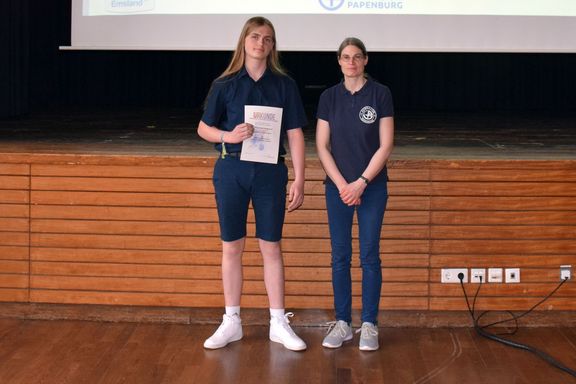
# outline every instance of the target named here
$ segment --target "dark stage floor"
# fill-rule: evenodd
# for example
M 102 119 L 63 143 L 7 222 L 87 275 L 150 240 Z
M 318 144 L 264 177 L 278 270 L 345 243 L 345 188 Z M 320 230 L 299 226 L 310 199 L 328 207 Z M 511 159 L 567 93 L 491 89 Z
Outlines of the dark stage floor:
M 212 147 L 197 136 L 196 129 L 201 111 L 185 110 L 138 110 L 121 111 L 101 110 L 47 113 L 13 119 L 0 119 L 0 153 L 85 153 L 151 155 L 211 155 Z M 394 159 L 518 159 L 553 160 L 576 159 L 576 116 L 560 116 L 537 114 L 532 115 L 507 113 L 397 113 L 396 124 Z M 314 140 L 314 119 L 310 113 L 310 125 L 305 129 L 308 156 L 315 157 Z

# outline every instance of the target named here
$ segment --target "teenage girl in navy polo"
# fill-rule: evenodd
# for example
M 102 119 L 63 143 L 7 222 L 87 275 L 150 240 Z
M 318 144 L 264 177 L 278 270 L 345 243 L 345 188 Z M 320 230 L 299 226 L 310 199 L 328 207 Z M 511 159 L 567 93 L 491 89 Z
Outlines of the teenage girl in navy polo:
M 293 80 L 286 75 L 279 62 L 274 27 L 270 21 L 262 17 L 253 17 L 245 23 L 229 66 L 213 83 L 207 98 L 204 112 L 198 127 L 198 133 L 203 139 L 213 143 L 220 154 L 215 166 L 213 177 L 219 220 L 223 252 L 222 259 L 222 276 L 225 304 L 225 312 L 222 323 L 215 333 L 205 341 L 204 347 L 210 349 L 220 348 L 243 337 L 240 316 L 240 305 L 242 289 L 242 255 L 245 245 L 247 214 L 250 201 L 253 205 L 256 223 L 256 234 L 263 259 L 265 284 L 268 296 L 271 316 L 269 338 L 292 350 L 305 350 L 307 345 L 291 329 L 288 318 L 294 315 L 284 311 L 284 269 L 280 243 L 286 207 L 287 168 L 283 160 L 286 152 L 281 142 L 287 137 L 294 171 L 294 180 L 290 186 L 288 196 L 288 212 L 293 211 L 301 206 L 304 196 L 304 136 L 301 128 L 307 121 L 297 86 Z M 242 161 L 239 157 L 243 140 L 251 137 L 255 128 L 244 120 L 244 105 L 257 105 L 283 108 L 282 123 L 282 135 L 277 164 Z
M 338 348 L 345 341 L 352 339 L 351 316 L 352 297 L 351 288 L 352 225 L 354 212 L 357 213 L 359 232 L 360 258 L 362 270 L 362 300 L 360 349 L 368 351 L 379 349 L 377 321 L 382 279 L 379 243 L 381 230 L 387 199 L 387 180 L 386 163 L 392 151 L 394 130 L 392 97 L 388 88 L 367 77 L 364 71 L 369 59 L 364 44 L 358 38 L 346 38 L 340 46 L 337 55 L 344 78 L 342 82 L 324 91 L 320 98 L 317 114 L 316 143 L 318 156 L 326 173 L 325 191 L 332 250 L 332 276 L 336 321 L 332 323 L 327 335 L 323 341 L 323 347 Z

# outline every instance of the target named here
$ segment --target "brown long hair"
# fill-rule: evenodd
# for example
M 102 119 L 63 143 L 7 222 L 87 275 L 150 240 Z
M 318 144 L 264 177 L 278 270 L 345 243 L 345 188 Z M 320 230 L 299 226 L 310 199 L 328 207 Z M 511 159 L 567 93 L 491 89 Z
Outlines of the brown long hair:
M 249 33 L 254 29 L 263 26 L 268 26 L 272 32 L 273 46 L 271 51 L 267 58 L 267 65 L 273 72 L 284 75 L 286 72 L 280 64 L 279 55 L 276 46 L 276 35 L 274 27 L 270 20 L 264 17 L 258 16 L 257 17 L 253 17 L 246 21 L 239 37 L 235 51 L 231 60 L 228 66 L 218 78 L 219 79 L 236 73 L 240 71 L 244 65 L 245 55 L 245 40 Z

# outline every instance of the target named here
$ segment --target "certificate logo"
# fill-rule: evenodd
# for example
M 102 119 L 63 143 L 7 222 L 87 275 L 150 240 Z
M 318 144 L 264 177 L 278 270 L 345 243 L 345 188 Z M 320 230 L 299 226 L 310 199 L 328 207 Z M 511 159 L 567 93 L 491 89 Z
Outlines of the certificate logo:
M 359 117 L 361 121 L 367 124 L 370 124 L 376 121 L 377 117 L 377 114 L 375 110 L 370 106 L 366 106 L 361 109 L 361 110 L 359 114 Z
M 329 11 L 334 11 L 338 9 L 344 4 L 344 0 L 319 0 L 320 5 L 325 9 Z

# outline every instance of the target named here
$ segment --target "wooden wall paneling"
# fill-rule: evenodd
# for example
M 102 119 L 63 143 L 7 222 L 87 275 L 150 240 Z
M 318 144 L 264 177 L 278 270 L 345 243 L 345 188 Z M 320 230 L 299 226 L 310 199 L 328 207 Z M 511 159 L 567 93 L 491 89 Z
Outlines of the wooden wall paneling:
M 32 296 L 35 301 L 53 300 L 52 290 L 67 292 L 67 301 L 77 298 L 82 302 L 98 302 L 98 296 L 105 303 L 110 293 L 105 289 L 96 290 L 98 279 L 129 279 L 125 284 L 115 285 L 115 293 L 144 291 L 165 294 L 166 287 L 178 286 L 174 293 L 193 296 L 179 296 L 183 301 L 168 301 L 175 305 L 186 305 L 191 297 L 201 300 L 197 305 L 210 305 L 204 301 L 211 297 L 221 306 L 219 295 L 197 296 L 208 292 L 193 289 L 208 281 L 210 288 L 220 284 L 218 225 L 211 182 L 212 159 L 193 169 L 189 167 L 89 165 L 33 165 L 32 192 Z M 425 169 L 400 169 L 391 169 L 390 203 L 383 228 L 382 250 L 384 254 L 383 268 L 385 279 L 383 294 L 388 306 L 396 305 L 401 309 L 416 307 L 424 310 L 427 305 L 429 214 L 428 178 L 430 173 Z M 284 245 L 288 298 L 294 296 L 294 305 L 323 302 L 331 307 L 329 240 L 323 194 L 323 170 L 313 160 L 307 167 L 306 201 L 302 209 L 287 215 Z M 262 280 L 261 261 L 256 241 L 249 237 L 244 258 L 246 279 L 257 285 L 246 293 L 255 295 L 249 302 L 257 300 L 263 306 L 267 301 Z M 355 292 L 359 292 L 360 269 L 356 254 L 353 269 Z M 316 295 L 306 300 L 297 299 L 305 286 Z M 134 305 L 147 305 L 140 296 L 126 295 L 124 300 L 134 296 Z M 248 232 L 253 233 L 253 215 L 250 214 Z M 309 289 L 319 283 L 323 289 Z M 153 305 L 157 299 L 152 298 L 148 304 Z M 407 295 L 408 300 L 395 300 Z M 361 303 L 355 299 L 356 308 Z
M 0 163 L 0 301 L 17 302 L 27 302 L 29 298 L 29 201 L 30 167 L 26 164 L 12 164 Z
M 481 268 L 521 268 L 521 284 L 486 284 L 481 289 L 479 304 L 482 308 L 516 310 L 526 309 L 553 290 L 559 283 L 559 266 L 576 262 L 576 214 L 576 162 L 499 161 L 478 161 L 444 162 L 434 162 L 431 172 L 431 185 L 430 310 L 465 310 L 460 284 L 440 284 L 440 269 L 452 267 Z M 575 293 L 570 283 L 566 283 L 541 309 L 576 310 L 576 302 L 565 300 Z M 469 293 L 476 289 L 476 284 L 465 284 Z
M 29 157 L 31 164 L 16 164 L 25 158 L 10 157 L 11 164 L 0 164 L 0 250 L 1 260 L 0 287 L 0 300 L 27 300 L 15 292 L 26 292 L 27 270 L 32 272 L 31 301 L 44 302 L 175 306 L 221 306 L 220 267 L 220 244 L 211 178 L 214 158 L 117 156 L 41 155 Z M 479 307 L 494 309 L 523 309 L 558 284 L 560 263 L 576 265 L 574 239 L 576 200 L 576 161 L 443 160 L 396 160 L 389 163 L 390 197 L 382 233 L 383 271 L 382 309 L 465 310 L 459 286 L 438 283 L 442 267 L 520 267 L 522 283 L 518 284 L 487 284 L 483 289 Z M 308 159 L 306 167 L 307 178 L 305 203 L 300 210 L 287 215 L 284 247 L 287 281 L 287 306 L 306 308 L 331 308 L 330 249 L 323 193 L 324 173 L 317 159 Z M 264 308 L 267 304 L 262 278 L 262 262 L 255 239 L 249 237 L 244 258 L 247 279 L 244 305 Z M 574 289 L 567 282 L 544 309 L 574 310 Z M 353 268 L 354 308 L 359 308 L 361 274 L 357 252 L 357 233 L 355 229 Z M 253 217 L 250 213 L 248 231 L 254 232 Z M 474 284 L 467 284 L 468 291 L 475 288 Z

